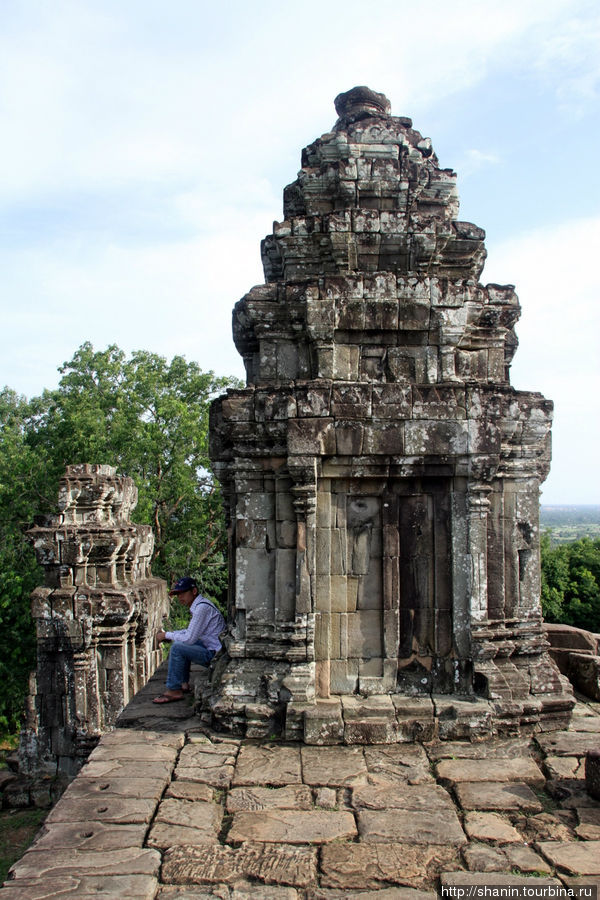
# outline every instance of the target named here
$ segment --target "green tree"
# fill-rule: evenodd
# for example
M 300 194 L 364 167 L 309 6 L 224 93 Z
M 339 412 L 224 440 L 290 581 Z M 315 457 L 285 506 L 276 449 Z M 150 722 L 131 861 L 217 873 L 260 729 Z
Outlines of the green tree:
M 164 357 L 145 351 L 135 351 L 129 357 L 115 345 L 98 352 L 87 342 L 60 368 L 61 378 L 58 387 L 28 401 L 6 388 L 0 396 L 0 503 L 2 548 L 0 552 L 0 677 L 0 727 L 14 725 L 15 715 L 22 709 L 27 674 L 35 661 L 28 596 L 41 577 L 23 532 L 37 514 L 56 511 L 58 481 L 69 463 L 94 463 L 115 465 L 120 474 L 131 476 L 139 489 L 139 501 L 132 518 L 139 523 L 152 525 L 156 539 L 152 572 L 169 580 L 187 572 L 196 576 L 204 593 L 219 601 L 226 585 L 225 533 L 219 489 L 210 472 L 208 454 L 208 417 L 210 400 L 239 381 L 202 372 L 198 365 L 176 355 L 169 364 Z
M 551 548 L 549 535 L 543 535 L 541 542 L 542 578 L 542 610 L 547 621 L 571 625 L 595 632 L 600 632 L 600 539 L 592 540 L 585 538 Z
M 34 587 L 41 582 L 41 570 L 37 567 L 33 551 L 23 534 L 38 511 L 41 501 L 40 490 L 44 477 L 44 469 L 41 458 L 27 445 L 28 407 L 25 399 L 6 387 L 0 393 L 0 686 L 0 733 L 13 731 L 18 723 L 23 705 L 28 675 L 35 658 L 35 636 L 29 608 L 29 596 Z

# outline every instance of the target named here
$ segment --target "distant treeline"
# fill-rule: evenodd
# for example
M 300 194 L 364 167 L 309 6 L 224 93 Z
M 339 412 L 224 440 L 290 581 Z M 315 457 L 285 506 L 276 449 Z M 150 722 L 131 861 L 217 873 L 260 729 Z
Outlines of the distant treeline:
M 540 519 L 542 526 L 570 525 L 589 524 L 600 524 L 600 505 L 585 505 L 559 506 L 541 505 L 540 510 Z

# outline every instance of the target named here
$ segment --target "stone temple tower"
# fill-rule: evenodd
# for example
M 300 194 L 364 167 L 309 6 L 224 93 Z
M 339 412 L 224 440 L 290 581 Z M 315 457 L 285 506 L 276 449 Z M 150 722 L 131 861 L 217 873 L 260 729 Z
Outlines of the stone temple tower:
M 215 723 L 259 737 L 277 731 L 312 742 L 406 740 L 417 735 L 511 733 L 530 727 L 552 728 L 568 717 L 572 703 L 570 690 L 547 655 L 540 610 L 538 502 L 540 484 L 549 472 L 552 404 L 539 394 L 513 390 L 508 370 L 517 345 L 513 328 L 521 310 L 513 286 L 479 283 L 486 255 L 483 229 L 459 220 L 455 172 L 440 168 L 430 142 L 413 129 L 411 119 L 391 116 L 387 97 L 360 86 L 336 98 L 337 123 L 304 151 L 297 180 L 284 189 L 284 219 L 261 244 L 266 283 L 253 289 L 234 307 L 232 332 L 247 371 L 247 387 L 219 398 L 212 407 L 211 455 L 226 498 L 231 545 L 230 631 L 207 705 Z

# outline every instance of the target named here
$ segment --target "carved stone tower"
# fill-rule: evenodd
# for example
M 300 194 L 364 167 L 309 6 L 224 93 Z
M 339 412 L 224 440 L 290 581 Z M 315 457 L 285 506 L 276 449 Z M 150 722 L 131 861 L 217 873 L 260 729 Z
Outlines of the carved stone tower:
M 39 562 L 45 572 L 45 585 L 32 593 L 32 611 L 37 633 L 37 669 L 32 679 L 26 719 L 19 750 L 21 771 L 75 774 L 102 733 L 113 725 L 123 708 L 148 679 L 162 659 L 160 651 L 154 647 L 154 636 L 169 608 L 166 583 L 151 576 L 150 564 L 155 540 L 150 526 L 132 524 L 129 517 L 137 502 L 137 489 L 131 478 L 117 476 L 115 469 L 107 465 L 70 465 L 60 483 L 58 500 L 59 514 L 29 532 Z
M 231 543 L 230 636 L 214 678 L 210 708 L 215 722 L 259 736 L 284 723 L 286 735 L 314 742 L 405 739 L 416 734 L 409 721 L 420 719 L 421 734 L 441 733 L 444 717 L 469 720 L 445 734 L 511 732 L 533 725 L 549 728 L 570 714 L 570 690 L 548 657 L 541 627 L 538 516 L 539 486 L 549 471 L 552 404 L 539 394 L 515 391 L 509 384 L 509 368 L 517 343 L 513 327 L 521 311 L 513 287 L 478 283 L 486 255 L 483 229 L 459 220 L 455 173 L 440 168 L 430 142 L 413 129 L 411 119 L 391 116 L 388 98 L 361 86 L 336 97 L 336 126 L 304 150 L 299 178 L 284 190 L 284 219 L 261 244 L 266 285 L 253 288 L 234 308 L 234 341 L 246 364 L 247 388 L 230 392 L 212 405 L 211 455 L 227 501 Z

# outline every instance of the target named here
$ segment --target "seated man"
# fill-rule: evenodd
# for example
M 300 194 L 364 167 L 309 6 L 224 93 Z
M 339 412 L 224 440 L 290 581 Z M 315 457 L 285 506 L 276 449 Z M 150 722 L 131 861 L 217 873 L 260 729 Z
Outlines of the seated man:
M 177 581 L 170 593 L 170 597 L 176 595 L 181 603 L 189 608 L 191 613 L 191 620 L 187 628 L 171 632 L 159 631 L 156 635 L 156 642 L 173 641 L 168 660 L 168 671 L 165 692 L 153 699 L 154 703 L 161 704 L 181 700 L 184 695 L 184 687 L 188 683 L 191 661 L 206 666 L 221 647 L 219 636 L 226 626 L 224 618 L 213 602 L 199 594 L 196 581 L 188 575 Z

